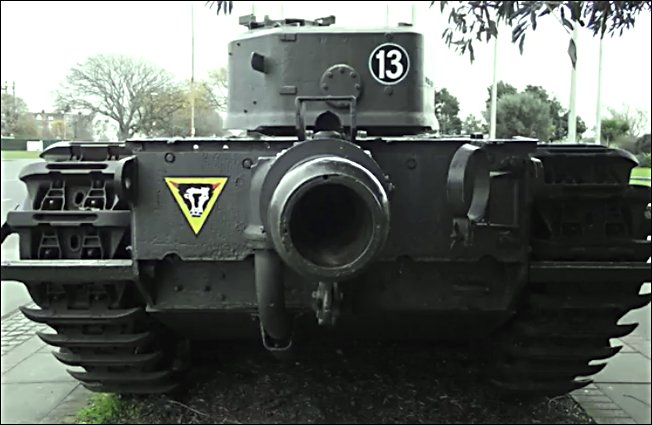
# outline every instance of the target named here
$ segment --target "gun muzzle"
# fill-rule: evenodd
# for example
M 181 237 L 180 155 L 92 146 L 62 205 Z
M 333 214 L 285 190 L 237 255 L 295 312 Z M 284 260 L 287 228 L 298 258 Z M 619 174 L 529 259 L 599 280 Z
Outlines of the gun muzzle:
M 358 162 L 336 155 L 326 154 L 307 158 L 288 170 L 280 180 L 272 195 L 267 213 L 267 219 L 273 244 L 280 257 L 291 267 L 302 275 L 325 281 L 336 281 L 356 274 L 371 262 L 382 248 L 388 235 L 390 211 L 386 190 L 374 173 Z

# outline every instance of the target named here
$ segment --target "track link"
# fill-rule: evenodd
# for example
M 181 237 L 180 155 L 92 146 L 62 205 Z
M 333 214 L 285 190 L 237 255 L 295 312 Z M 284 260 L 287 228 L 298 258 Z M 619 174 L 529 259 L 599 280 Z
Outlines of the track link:
M 541 278 L 531 271 L 529 280 L 515 308 L 516 315 L 497 339 L 493 366 L 490 373 L 492 383 L 511 394 L 522 396 L 556 396 L 584 387 L 592 382 L 591 376 L 602 370 L 608 360 L 623 348 L 612 345 L 611 339 L 626 336 L 638 325 L 618 322 L 630 310 L 643 307 L 650 302 L 650 294 L 639 295 L 641 285 L 650 279 L 648 259 L 650 255 L 650 218 L 644 212 L 650 201 L 649 188 L 630 186 L 628 182 L 629 171 L 633 164 L 607 150 L 591 155 L 581 152 L 561 152 L 562 163 L 548 150 L 541 157 L 547 170 L 544 187 L 537 196 L 532 208 L 532 262 L 546 262 L 545 275 Z M 577 156 L 576 168 L 568 167 L 573 156 Z M 573 264 L 582 265 L 573 270 Z
M 83 370 L 68 370 L 69 374 L 81 382 L 84 387 L 95 392 L 110 392 L 126 394 L 140 394 L 167 393 L 177 390 L 182 379 L 186 366 L 184 362 L 185 358 L 174 338 L 155 322 L 149 319 L 143 307 L 117 308 L 110 308 L 109 304 L 93 304 L 87 309 L 69 309 L 64 302 L 59 302 L 42 309 L 21 308 L 22 313 L 31 320 L 48 325 L 58 333 L 38 333 L 39 337 L 46 343 L 59 349 L 54 355 L 62 363 L 70 366 L 83 368 Z
M 130 151 L 124 145 L 73 143 L 62 143 L 45 151 L 42 156 L 47 161 L 31 164 L 24 169 L 21 175 L 30 197 L 24 208 L 9 212 L 8 223 L 14 223 L 11 227 L 3 227 L 3 240 L 10 230 L 20 234 L 21 261 L 7 268 L 10 277 L 23 282 L 40 309 L 21 308 L 22 313 L 30 320 L 49 325 L 56 333 L 38 333 L 44 342 L 58 349 L 53 355 L 64 364 L 82 369 L 67 371 L 91 391 L 127 393 L 162 393 L 174 390 L 180 381 L 185 357 L 180 353 L 176 338 L 145 312 L 148 294 L 141 281 L 131 255 L 131 206 L 134 194 L 130 188 L 135 164 Z

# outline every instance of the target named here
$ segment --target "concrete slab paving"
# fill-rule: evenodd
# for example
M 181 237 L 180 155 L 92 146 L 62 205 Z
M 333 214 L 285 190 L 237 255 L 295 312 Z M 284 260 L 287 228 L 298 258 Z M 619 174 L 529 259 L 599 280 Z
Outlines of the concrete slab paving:
M 589 386 L 572 392 L 571 395 L 582 407 L 589 416 L 598 424 L 617 423 L 622 423 L 635 424 L 636 422 L 630 414 L 617 404 L 598 387 L 594 384 L 590 384 Z
M 41 383 L 2 384 L 2 412 L 1 416 L 2 423 L 29 424 L 40 422 L 46 416 L 70 394 L 79 384 L 75 382 L 43 382 Z
M 24 284 L 14 281 L 3 281 L 0 289 L 1 293 L 1 315 L 4 316 L 15 312 L 18 306 L 19 306 L 31 303 L 31 298 Z M 9 259 L 2 258 L 3 262 L 4 261 Z M 3 248 L 2 253 L 6 252 Z
M 2 396 L 1 422 L 6 423 L 24 424 L 39 423 L 72 423 L 76 412 L 87 403 L 90 392 L 86 390 L 71 376 L 67 373 L 66 369 L 80 369 L 67 367 L 56 360 L 52 354 L 52 347 L 48 347 L 34 332 L 43 330 L 52 332 L 50 328 L 30 321 L 18 311 L 2 318 Z
M 3 375 L 11 369 L 41 348 L 44 344 L 39 337 L 34 335 L 22 344 L 2 355 L 2 363 L 1 367 Z M 4 338 L 3 340 L 2 345 L 5 346 Z
M 652 419 L 651 414 L 651 395 L 650 384 L 630 384 L 626 383 L 614 384 L 601 383 L 596 385 L 619 406 L 624 410 L 639 424 L 650 424 Z
M 607 361 L 607 367 L 592 377 L 595 383 L 587 388 L 573 392 L 572 395 L 585 410 L 598 424 L 623 423 L 650 424 L 651 363 L 650 358 L 651 345 L 650 336 L 650 315 L 651 307 L 649 303 L 645 307 L 630 312 L 621 319 L 618 323 L 640 323 L 636 330 L 631 334 L 616 340 L 612 340 L 612 345 L 622 345 L 623 349 L 615 356 Z M 650 283 L 642 286 L 640 294 L 650 293 Z
M 41 424 L 71 424 L 75 422 L 77 412 L 88 404 L 88 399 L 92 393 L 81 385 L 78 385 L 59 405 L 40 421 Z
M 53 347 L 48 345 L 44 345 L 37 351 L 40 353 L 52 353 L 56 351 L 56 348 Z
M 62 365 L 52 354 L 35 352 L 20 363 L 20 367 L 14 367 L 6 373 L 2 375 L 2 384 L 20 383 L 57 382 L 76 382 L 74 378 L 70 375 Z
M 627 353 L 620 353 L 608 361 L 606 367 L 600 372 L 592 377 L 596 383 L 629 383 L 650 384 L 651 380 L 650 377 L 651 369 L 650 360 L 644 356 L 637 352 L 633 353 L 625 352 Z
M 652 359 L 651 354 L 651 346 L 650 341 L 644 341 L 642 342 L 632 342 L 631 341 L 630 346 L 634 348 L 640 353 L 648 359 L 648 362 Z
M 636 353 L 637 351 L 636 349 L 632 347 L 623 340 L 621 339 L 613 339 L 610 341 L 612 347 L 621 346 L 623 347 L 620 352 L 621 353 Z

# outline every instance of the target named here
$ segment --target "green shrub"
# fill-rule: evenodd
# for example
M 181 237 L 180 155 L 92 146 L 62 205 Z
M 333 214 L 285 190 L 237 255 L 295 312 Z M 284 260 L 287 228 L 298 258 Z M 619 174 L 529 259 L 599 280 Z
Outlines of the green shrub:
M 108 423 L 110 419 L 118 413 L 120 409 L 120 401 L 115 394 L 112 394 L 99 393 L 101 394 L 94 394 L 91 398 L 88 405 L 80 410 L 77 415 L 77 419 L 76 423 L 83 424 L 101 424 Z

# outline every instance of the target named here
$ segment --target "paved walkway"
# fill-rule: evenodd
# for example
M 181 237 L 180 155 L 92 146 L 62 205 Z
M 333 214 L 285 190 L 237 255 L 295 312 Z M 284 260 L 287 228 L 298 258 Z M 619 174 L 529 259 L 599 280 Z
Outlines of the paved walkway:
M 66 367 L 57 361 L 51 353 L 52 348 L 44 344 L 36 335 L 36 331 L 51 330 L 48 326 L 35 323 L 27 319 L 19 310 L 2 318 L 1 325 L 2 335 L 1 339 L 2 359 L 2 395 L 1 422 L 17 424 L 62 423 L 73 423 L 75 415 L 87 402 L 90 392 L 83 387 L 66 372 Z
M 633 311 L 624 316 L 619 323 L 641 322 L 639 326 L 632 334 L 620 339 L 612 340 L 612 346 L 623 346 L 622 350 L 615 356 L 608 361 L 607 367 L 593 377 L 595 382 L 586 388 L 573 392 L 572 396 L 598 424 L 651 424 L 651 352 L 650 329 L 650 313 L 651 307 L 648 303 L 644 308 Z M 650 283 L 644 285 L 640 293 L 650 293 Z

